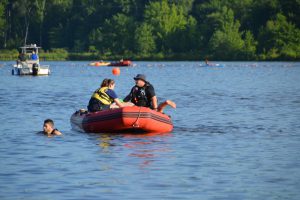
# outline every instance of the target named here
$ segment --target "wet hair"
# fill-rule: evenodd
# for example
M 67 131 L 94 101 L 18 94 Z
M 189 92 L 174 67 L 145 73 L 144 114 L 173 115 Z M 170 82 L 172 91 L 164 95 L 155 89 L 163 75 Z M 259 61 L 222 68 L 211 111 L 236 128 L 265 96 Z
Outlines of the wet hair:
M 53 128 L 54 124 L 54 123 L 52 119 L 46 119 L 44 122 L 45 125 L 47 123 L 50 124 Z

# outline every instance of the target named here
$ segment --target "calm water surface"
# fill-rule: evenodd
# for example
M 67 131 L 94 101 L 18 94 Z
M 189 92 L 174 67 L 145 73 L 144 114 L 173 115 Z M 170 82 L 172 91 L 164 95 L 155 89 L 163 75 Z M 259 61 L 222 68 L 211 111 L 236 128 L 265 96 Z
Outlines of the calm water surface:
M 219 62 L 225 67 L 202 67 L 196 62 L 135 62 L 137 66 L 130 68 L 121 68 L 121 76 L 113 77 L 109 67 L 89 67 L 87 62 L 44 62 L 51 65 L 52 75 L 45 77 L 20 77 L 11 75 L 11 62 L 0 62 L 0 135 L 0 199 L 30 199 L 34 200 L 47 199 L 228 199 L 291 199 L 296 200 L 300 198 L 300 63 L 276 62 Z M 177 103 L 177 109 L 166 108 L 165 112 L 173 117 L 174 129 L 170 134 L 121 135 L 80 133 L 71 129 L 69 118 L 76 109 L 85 108 L 93 91 L 98 87 L 103 78 L 114 78 L 117 84 L 115 89 L 120 97 L 125 97 L 134 84 L 133 77 L 138 73 L 144 73 L 155 88 L 159 100 L 172 99 Z M 42 129 L 43 121 L 51 117 L 64 136 L 49 138 L 36 133 Z

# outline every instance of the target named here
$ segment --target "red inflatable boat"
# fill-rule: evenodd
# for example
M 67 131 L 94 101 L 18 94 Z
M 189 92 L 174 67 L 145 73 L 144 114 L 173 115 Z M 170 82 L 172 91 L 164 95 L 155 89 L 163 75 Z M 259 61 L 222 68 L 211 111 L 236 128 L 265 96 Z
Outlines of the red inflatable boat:
M 173 126 L 171 119 L 168 115 L 155 111 L 145 107 L 140 107 L 134 106 L 132 107 L 126 107 L 90 113 L 86 111 L 77 111 L 72 115 L 70 120 L 71 122 L 72 128 L 80 131 L 98 133 L 110 133 L 133 132 L 142 132 L 159 133 L 163 133 L 172 132 Z
M 107 65 L 110 66 L 120 66 L 118 67 L 127 66 L 132 66 L 132 62 L 129 60 L 123 60 L 119 61 L 111 62 L 111 63 Z

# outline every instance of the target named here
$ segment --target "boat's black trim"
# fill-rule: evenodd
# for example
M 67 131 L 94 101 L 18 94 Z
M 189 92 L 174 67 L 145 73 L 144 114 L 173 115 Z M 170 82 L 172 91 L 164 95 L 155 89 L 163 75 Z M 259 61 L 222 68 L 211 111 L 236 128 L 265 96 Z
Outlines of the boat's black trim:
M 113 113 L 105 115 L 91 116 L 87 116 L 83 119 L 82 123 L 85 124 L 102 121 L 106 121 L 116 119 L 121 117 L 132 118 L 148 118 L 164 123 L 172 125 L 172 124 L 171 120 L 165 118 L 155 114 L 147 112 L 116 112 L 118 113 Z
M 141 112 L 140 117 L 138 113 L 123 113 L 122 117 L 123 115 L 123 117 L 132 118 L 150 118 L 155 120 L 158 121 L 169 124 L 173 125 L 172 124 L 171 120 L 169 120 L 165 118 L 158 115 L 157 115 L 150 113 L 142 113 Z

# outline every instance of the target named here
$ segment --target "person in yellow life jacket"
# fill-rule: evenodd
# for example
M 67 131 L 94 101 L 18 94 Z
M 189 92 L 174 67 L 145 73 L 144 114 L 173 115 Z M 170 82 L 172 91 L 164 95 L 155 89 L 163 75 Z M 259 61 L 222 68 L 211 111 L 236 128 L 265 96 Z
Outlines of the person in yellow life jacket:
M 101 85 L 101 87 L 96 90 L 93 94 L 91 98 L 87 107 L 89 112 L 95 112 L 103 110 L 110 109 L 112 104 L 114 103 L 119 107 L 124 107 L 124 106 L 120 101 L 118 98 L 118 97 L 114 90 L 115 85 L 115 81 L 112 79 L 104 79 Z

